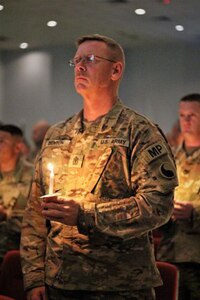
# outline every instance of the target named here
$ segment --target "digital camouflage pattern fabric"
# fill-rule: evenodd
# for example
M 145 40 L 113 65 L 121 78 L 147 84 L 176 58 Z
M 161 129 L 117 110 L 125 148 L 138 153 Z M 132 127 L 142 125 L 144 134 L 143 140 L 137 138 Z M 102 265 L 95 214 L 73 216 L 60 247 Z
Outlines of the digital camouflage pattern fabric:
M 7 214 L 7 220 L 0 222 L 0 259 L 2 259 L 6 251 L 13 249 L 19 249 L 20 243 L 21 224 L 22 224 L 23 213 L 26 206 L 28 195 L 30 190 L 31 182 L 33 174 L 33 165 L 23 160 L 19 160 L 16 167 L 15 171 L 2 175 L 0 172 L 0 205 L 6 210 Z
M 158 259 L 173 262 L 180 263 L 184 262 L 200 263 L 200 148 L 197 149 L 190 155 L 187 154 L 182 144 L 177 151 L 175 155 L 176 162 L 177 166 L 177 172 L 179 181 L 179 185 L 175 191 L 175 199 L 179 201 L 190 201 L 193 205 L 193 214 L 191 219 L 187 220 L 183 220 L 171 221 L 163 228 L 164 232 L 164 237 L 161 243 L 160 248 L 158 252 Z
M 47 290 L 48 300 L 75 300 L 79 299 L 84 300 L 125 300 L 123 299 L 130 300 L 154 300 L 155 298 L 155 292 L 153 289 L 149 289 L 141 290 L 116 292 L 92 291 L 94 292 L 88 291 L 70 291 L 59 289 L 53 288 L 49 286 L 47 286 Z
M 42 149 L 36 160 L 34 181 L 24 217 L 21 247 L 21 252 L 25 289 L 47 284 L 58 288 L 72 290 L 116 291 L 133 290 L 150 288 L 161 284 L 160 276 L 155 264 L 151 230 L 162 225 L 169 220 L 173 207 L 173 192 L 177 182 L 176 171 L 171 152 L 165 139 L 158 128 L 147 119 L 128 108 L 118 101 L 109 113 L 96 122 L 83 122 L 83 111 L 73 117 L 50 128 L 44 141 Z M 58 192 L 67 198 L 79 201 L 81 208 L 77 226 L 67 226 L 58 222 L 49 222 L 44 219 L 41 213 L 41 196 L 48 193 L 49 181 L 49 171 L 47 167 L 49 162 L 54 165 L 55 177 L 54 192 Z

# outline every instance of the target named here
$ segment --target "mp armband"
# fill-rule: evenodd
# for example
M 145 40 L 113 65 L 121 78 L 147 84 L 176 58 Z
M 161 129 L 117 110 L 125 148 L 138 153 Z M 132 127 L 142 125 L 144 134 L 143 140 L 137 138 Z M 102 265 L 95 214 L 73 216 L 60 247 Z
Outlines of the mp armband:
M 92 230 L 93 230 L 95 222 L 95 218 L 93 214 L 91 212 L 87 211 L 85 211 L 81 208 L 80 207 L 78 217 L 77 226 L 79 233 L 86 235 L 89 235 Z

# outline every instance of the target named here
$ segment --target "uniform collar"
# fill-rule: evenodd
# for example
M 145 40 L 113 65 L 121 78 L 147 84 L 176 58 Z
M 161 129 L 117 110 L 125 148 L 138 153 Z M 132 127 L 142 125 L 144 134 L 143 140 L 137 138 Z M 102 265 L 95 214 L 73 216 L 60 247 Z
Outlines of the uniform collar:
M 124 107 L 120 99 L 118 99 L 109 112 L 100 119 L 100 120 L 96 125 L 98 126 L 100 134 L 101 133 L 105 133 L 111 129 L 116 123 L 121 113 L 123 107 Z M 84 132 L 83 112 L 83 110 L 82 110 L 76 115 L 75 115 L 71 121 L 71 128 L 74 134 L 76 135 Z M 96 128 L 95 123 L 94 121 L 93 126 L 94 124 L 94 128 Z
M 179 147 L 177 149 L 176 154 L 181 153 L 185 155 L 187 157 L 195 158 L 200 155 L 200 147 L 196 147 L 196 150 L 194 147 L 194 151 L 190 154 L 188 154 L 186 149 L 184 141 L 183 141 Z
M 21 158 L 19 159 L 18 160 L 14 170 L 8 173 L 11 177 L 12 177 L 13 181 L 18 182 L 21 180 L 22 170 L 22 160 Z M 0 179 L 3 180 L 4 178 L 3 174 L 0 171 Z

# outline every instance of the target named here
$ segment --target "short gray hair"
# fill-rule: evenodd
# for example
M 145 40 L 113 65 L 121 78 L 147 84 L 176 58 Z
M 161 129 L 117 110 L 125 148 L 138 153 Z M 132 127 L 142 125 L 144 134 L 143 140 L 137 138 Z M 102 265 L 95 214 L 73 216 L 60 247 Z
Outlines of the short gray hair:
M 95 34 L 91 34 L 93 35 L 85 35 L 81 36 L 77 39 L 76 44 L 77 48 L 83 43 L 87 41 L 97 41 L 104 42 L 112 52 L 112 59 L 116 61 L 122 61 L 122 62 L 125 68 L 125 55 L 122 46 L 113 39 L 103 35 Z

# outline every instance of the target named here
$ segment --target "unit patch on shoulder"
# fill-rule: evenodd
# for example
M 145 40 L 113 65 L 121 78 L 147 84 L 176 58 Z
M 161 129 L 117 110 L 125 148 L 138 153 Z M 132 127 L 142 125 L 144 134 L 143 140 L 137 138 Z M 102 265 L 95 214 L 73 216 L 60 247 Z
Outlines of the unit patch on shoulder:
M 149 163 L 150 162 L 158 158 L 167 153 L 168 153 L 166 148 L 165 147 L 162 143 L 156 143 L 150 146 L 146 149 L 145 150 L 143 155 L 145 160 Z
M 162 164 L 161 163 L 160 170 L 160 175 L 161 173 L 162 177 L 166 177 L 164 178 L 170 179 L 174 178 L 175 174 L 175 168 L 174 170 L 173 165 L 167 162 L 166 162 Z

